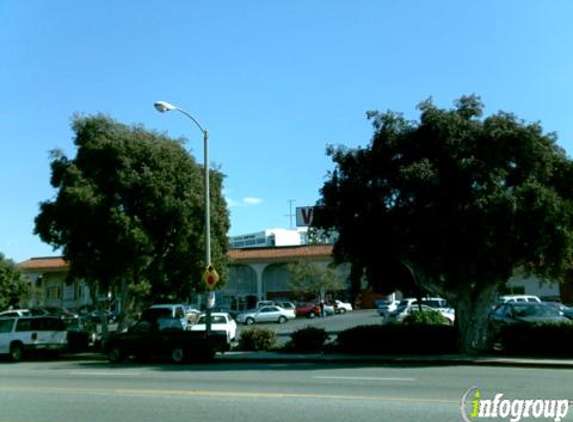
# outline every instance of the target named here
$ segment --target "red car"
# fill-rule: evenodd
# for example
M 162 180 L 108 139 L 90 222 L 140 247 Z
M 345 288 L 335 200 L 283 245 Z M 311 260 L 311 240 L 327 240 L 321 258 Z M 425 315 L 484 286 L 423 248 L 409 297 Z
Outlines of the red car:
M 297 304 L 295 310 L 295 314 L 297 317 L 300 316 L 311 318 L 313 318 L 320 315 L 321 310 L 319 305 L 313 303 L 307 302 L 302 302 Z

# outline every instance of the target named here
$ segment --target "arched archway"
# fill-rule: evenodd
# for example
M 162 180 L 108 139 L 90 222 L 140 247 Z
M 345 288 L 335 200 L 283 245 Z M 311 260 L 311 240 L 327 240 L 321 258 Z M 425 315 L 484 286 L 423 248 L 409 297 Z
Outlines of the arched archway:
M 291 274 L 288 268 L 288 264 L 283 263 L 269 264 L 264 270 L 262 276 L 264 293 L 267 298 L 287 297 L 292 293 L 289 284 Z
M 239 310 L 246 309 L 253 307 L 257 300 L 258 293 L 257 282 L 257 273 L 251 266 L 239 264 L 240 265 L 234 265 L 229 267 L 229 279 L 224 288 L 224 295 L 228 300 L 230 308 Z

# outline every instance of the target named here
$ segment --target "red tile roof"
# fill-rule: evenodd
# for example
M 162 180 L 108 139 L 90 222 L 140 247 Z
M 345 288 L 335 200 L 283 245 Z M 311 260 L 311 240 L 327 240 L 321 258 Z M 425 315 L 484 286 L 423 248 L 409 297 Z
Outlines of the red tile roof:
M 297 246 L 265 248 L 230 249 L 229 254 L 231 261 L 236 263 L 247 262 L 284 262 L 302 259 L 326 259 L 331 257 L 333 245 L 303 245 Z M 22 270 L 35 271 L 47 271 L 68 270 L 69 264 L 61 257 L 39 257 L 29 259 L 18 264 L 18 268 Z
M 232 261 L 239 262 L 243 261 L 254 262 L 279 262 L 290 261 L 300 259 L 321 259 L 330 258 L 332 254 L 333 245 L 303 245 L 301 246 L 278 247 L 270 248 L 257 248 L 231 249 L 228 254 Z
M 18 268 L 22 270 L 56 270 L 65 269 L 69 268 L 69 264 L 61 257 L 38 257 L 36 258 L 32 258 L 26 261 L 17 264 Z

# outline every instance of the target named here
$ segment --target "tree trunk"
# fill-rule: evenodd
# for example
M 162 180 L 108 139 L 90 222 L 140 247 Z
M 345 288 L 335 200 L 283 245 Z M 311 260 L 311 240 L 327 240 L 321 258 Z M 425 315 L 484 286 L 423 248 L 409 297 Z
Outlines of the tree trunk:
M 498 284 L 494 283 L 486 286 L 482 286 L 475 288 L 468 287 L 461 290 L 457 296 L 456 311 L 456 324 L 458 332 L 458 348 L 461 353 L 479 353 L 489 350 L 491 345 L 488 327 L 489 323 L 489 315 L 498 293 Z
M 125 279 L 122 279 L 121 284 L 121 288 L 119 298 L 120 296 L 120 312 L 118 316 L 118 324 L 117 331 L 120 332 L 124 330 L 128 326 L 129 292 L 128 284 Z
M 362 288 L 362 284 L 363 270 L 362 266 L 354 263 L 351 266 L 349 278 L 350 280 L 350 300 L 352 304 L 356 304 L 356 302 L 359 298 L 360 293 Z

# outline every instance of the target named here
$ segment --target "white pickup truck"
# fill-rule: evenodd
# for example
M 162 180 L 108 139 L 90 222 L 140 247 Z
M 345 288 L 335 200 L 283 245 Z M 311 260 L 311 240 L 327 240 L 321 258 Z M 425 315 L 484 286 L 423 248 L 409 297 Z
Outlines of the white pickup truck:
M 0 354 L 8 354 L 13 361 L 18 361 L 22 359 L 25 353 L 33 351 L 46 351 L 57 352 L 61 351 L 67 347 L 67 329 L 63 321 L 59 318 L 46 316 L 44 317 L 4 317 L 0 318 Z

